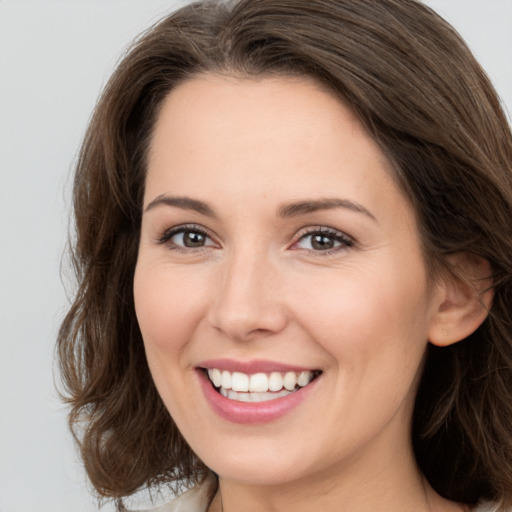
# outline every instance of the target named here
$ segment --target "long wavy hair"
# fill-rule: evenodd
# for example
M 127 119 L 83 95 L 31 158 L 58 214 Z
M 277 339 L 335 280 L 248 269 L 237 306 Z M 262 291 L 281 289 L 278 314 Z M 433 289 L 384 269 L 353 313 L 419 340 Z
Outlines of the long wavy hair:
M 413 415 L 412 438 L 419 466 L 437 492 L 450 499 L 473 504 L 482 498 L 496 500 L 503 507 L 512 505 L 512 138 L 509 126 L 492 85 L 456 31 L 429 8 L 415 0 L 242 0 L 195 2 L 170 15 L 139 37 L 116 69 L 99 100 L 81 148 L 74 181 L 74 214 L 76 234 L 70 247 L 78 284 L 76 295 L 58 334 L 58 353 L 66 398 L 71 406 L 69 420 L 91 482 L 100 496 L 121 499 L 142 488 L 180 481 L 192 483 L 201 480 L 208 471 L 187 445 L 160 399 L 151 378 L 134 309 L 132 285 L 137 255 L 148 146 L 161 102 L 178 84 L 201 73 L 218 73 L 242 76 L 299 75 L 311 77 L 329 88 L 350 106 L 393 164 L 397 181 L 416 211 L 427 266 L 432 274 L 444 267 L 446 254 L 467 252 L 489 260 L 493 272 L 494 302 L 487 320 L 469 338 L 446 348 L 429 346 Z

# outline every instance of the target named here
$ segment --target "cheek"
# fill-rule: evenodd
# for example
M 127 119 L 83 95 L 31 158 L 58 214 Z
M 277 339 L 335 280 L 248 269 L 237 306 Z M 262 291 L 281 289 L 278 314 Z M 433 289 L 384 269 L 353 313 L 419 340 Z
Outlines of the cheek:
M 409 276 L 399 272 L 374 272 L 369 269 L 364 273 L 339 270 L 334 279 L 332 273 L 324 279 L 316 279 L 314 284 L 305 282 L 300 292 L 297 288 L 291 296 L 300 297 L 295 303 L 296 315 L 318 343 L 331 355 L 336 364 L 346 371 L 350 368 L 363 366 L 369 371 L 378 369 L 380 374 L 385 375 L 396 367 L 402 374 L 404 365 L 412 365 L 411 372 L 415 372 L 420 364 L 427 344 L 428 322 L 428 307 L 423 269 L 419 268 Z
M 330 357 L 330 370 L 326 374 L 338 407 L 330 406 L 324 420 L 335 425 L 345 425 L 345 433 L 356 438 L 373 435 L 375 429 L 384 424 L 400 410 L 402 414 L 403 425 L 407 425 L 411 414 L 418 380 L 427 343 L 426 334 L 426 306 L 421 281 L 404 286 L 399 280 L 393 281 L 375 276 L 367 281 L 360 279 L 345 279 L 342 287 L 337 287 L 326 297 L 309 293 L 308 307 L 301 306 L 303 326 Z
M 178 362 L 186 353 L 186 349 L 193 332 L 203 315 L 204 307 L 202 296 L 197 293 L 199 283 L 190 276 L 184 275 L 180 278 L 180 273 L 153 267 L 149 265 L 139 264 L 136 269 L 134 280 L 134 296 L 137 319 L 141 330 L 149 363 L 152 365 L 154 359 L 165 356 L 167 362 Z
M 204 308 L 202 298 L 197 292 L 198 284 L 185 277 L 181 280 L 179 272 L 171 272 L 164 266 L 155 266 L 141 262 L 136 269 L 134 280 L 134 294 L 136 314 L 143 339 L 148 365 L 155 385 L 166 407 L 178 425 L 193 422 L 195 410 L 190 408 L 187 383 L 195 376 L 195 371 L 190 361 L 190 347 L 197 327 L 203 315 Z

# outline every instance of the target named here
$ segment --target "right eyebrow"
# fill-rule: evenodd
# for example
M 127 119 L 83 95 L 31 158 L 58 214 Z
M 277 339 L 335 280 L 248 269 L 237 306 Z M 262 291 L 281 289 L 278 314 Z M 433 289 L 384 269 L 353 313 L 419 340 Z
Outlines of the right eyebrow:
M 146 212 L 158 206 L 163 205 L 170 206 L 186 210 L 194 211 L 202 215 L 212 218 L 217 218 L 215 211 L 207 203 L 184 196 L 170 196 L 163 194 L 158 196 L 148 204 L 148 205 L 145 209 Z
M 350 200 L 339 198 L 323 198 L 321 199 L 314 199 L 294 202 L 282 205 L 279 209 L 279 216 L 285 218 L 308 214 L 314 212 L 322 210 L 327 210 L 339 208 L 344 208 L 354 212 L 363 214 L 378 223 L 376 218 L 370 211 L 360 204 Z

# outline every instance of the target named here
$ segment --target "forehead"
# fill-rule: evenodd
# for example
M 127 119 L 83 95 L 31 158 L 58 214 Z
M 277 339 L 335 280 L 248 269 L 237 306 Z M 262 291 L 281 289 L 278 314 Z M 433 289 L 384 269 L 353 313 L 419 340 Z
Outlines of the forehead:
M 399 194 L 401 203 L 406 202 L 395 186 L 390 163 L 354 114 L 339 98 L 312 79 L 301 77 L 238 78 L 214 75 L 203 75 L 184 82 L 171 92 L 163 103 L 154 130 L 149 152 L 146 202 L 158 194 L 167 193 L 190 195 L 202 200 L 209 200 L 221 193 L 243 201 L 246 196 L 272 197 L 286 194 L 286 199 L 300 199 L 304 196 L 327 196 L 334 190 L 341 195 L 352 194 L 355 200 L 375 203 L 375 195 L 387 191 L 392 196 Z
M 337 144 L 347 141 L 342 149 L 347 157 L 350 150 L 357 151 L 354 142 L 366 142 L 366 146 L 372 146 L 372 155 L 380 159 L 383 166 L 388 162 L 366 133 L 362 125 L 350 109 L 333 93 L 315 81 L 306 77 L 275 77 L 241 78 L 208 74 L 191 79 L 181 84 L 170 93 L 164 101 L 157 119 L 150 148 L 150 164 L 154 163 L 163 145 L 174 144 L 191 156 L 198 156 L 192 150 L 200 141 L 200 146 L 212 150 L 216 147 L 220 150 L 228 143 L 231 149 L 230 156 L 237 157 L 235 150 L 239 144 L 269 150 L 278 145 L 282 147 L 285 142 L 288 150 L 299 141 L 302 149 L 325 149 L 334 138 Z

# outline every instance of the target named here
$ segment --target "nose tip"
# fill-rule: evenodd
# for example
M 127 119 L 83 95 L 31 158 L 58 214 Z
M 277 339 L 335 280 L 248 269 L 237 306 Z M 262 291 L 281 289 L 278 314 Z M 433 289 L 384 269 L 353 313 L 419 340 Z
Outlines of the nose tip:
M 280 322 L 257 313 L 249 315 L 232 313 L 227 315 L 218 316 L 217 321 L 213 323 L 214 327 L 221 332 L 227 337 L 236 341 L 247 341 L 259 337 L 264 337 L 280 331 Z
M 242 341 L 271 335 L 280 332 L 286 327 L 287 317 L 283 302 L 270 267 L 259 262 L 255 264 L 233 265 L 225 275 L 223 282 L 211 307 L 209 316 L 210 323 L 214 328 L 233 340 Z

